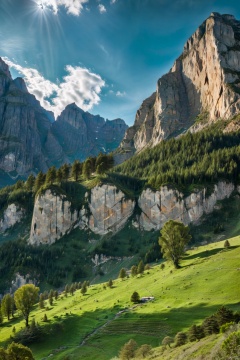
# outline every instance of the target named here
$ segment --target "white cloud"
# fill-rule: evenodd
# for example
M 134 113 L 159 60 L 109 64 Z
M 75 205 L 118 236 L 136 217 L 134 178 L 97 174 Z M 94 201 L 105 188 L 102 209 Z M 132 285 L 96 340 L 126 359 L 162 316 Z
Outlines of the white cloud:
M 106 12 L 106 9 L 104 5 L 103 4 L 99 4 L 98 7 L 100 13 L 102 14 Z
M 87 69 L 78 66 L 74 67 L 68 64 L 65 69 L 67 73 L 62 82 L 57 81 L 57 84 L 54 83 L 44 78 L 36 69 L 23 67 L 12 61 L 7 58 L 2 59 L 11 67 L 18 71 L 23 77 L 27 85 L 29 92 L 35 95 L 45 109 L 53 111 L 56 117 L 62 112 L 67 105 L 74 102 L 85 111 L 89 110 L 100 102 L 100 93 L 102 88 L 105 84 L 104 80 L 98 75 L 91 72 Z
M 118 91 L 116 92 L 116 96 L 121 97 L 122 97 L 126 96 L 126 92 L 122 92 Z
M 77 16 L 79 16 L 83 8 L 83 6 L 86 2 L 87 4 L 89 0 L 42 0 L 41 2 L 39 0 L 38 4 L 40 3 L 40 4 L 44 9 L 45 7 L 51 10 L 56 14 L 61 6 L 65 7 L 67 11 L 67 13 Z
M 111 0 L 110 3 L 111 5 L 116 3 L 118 1 L 116 0 Z

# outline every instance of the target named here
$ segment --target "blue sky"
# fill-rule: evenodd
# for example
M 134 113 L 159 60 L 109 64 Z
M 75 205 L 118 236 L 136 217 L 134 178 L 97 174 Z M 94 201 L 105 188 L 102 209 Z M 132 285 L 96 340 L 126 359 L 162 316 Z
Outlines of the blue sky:
M 130 125 L 134 122 L 135 114 L 144 99 L 155 90 L 158 78 L 170 69 L 174 61 L 181 53 L 185 41 L 212 12 L 229 13 L 240 19 L 240 0 L 205 0 L 49 0 L 0 0 L 0 56 L 7 60 L 11 66 L 11 72 L 15 78 L 20 73 L 27 81 L 29 90 L 38 98 L 45 107 L 54 111 L 57 116 L 68 103 L 75 102 L 84 109 L 109 119 L 121 117 Z

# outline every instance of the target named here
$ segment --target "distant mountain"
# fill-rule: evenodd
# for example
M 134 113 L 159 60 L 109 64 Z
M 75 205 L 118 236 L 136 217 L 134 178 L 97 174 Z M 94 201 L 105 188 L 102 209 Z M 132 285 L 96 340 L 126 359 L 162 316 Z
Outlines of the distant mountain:
M 0 170 L 3 171 L 4 182 L 2 184 L 0 178 L 0 186 L 5 185 L 9 177 L 15 179 L 20 176 L 25 177 L 31 172 L 38 173 L 40 170 L 45 171 L 52 165 L 58 166 L 66 162 L 70 162 L 77 158 L 82 160 L 91 155 L 96 155 L 100 152 L 106 153 L 115 150 L 121 141 L 127 128 L 128 128 L 124 121 L 120 119 L 110 121 L 83 111 L 74 104 L 67 106 L 55 122 L 53 114 L 43 108 L 33 95 L 28 92 L 25 82 L 22 78 L 12 79 L 9 69 L 6 63 L 0 57 Z
M 197 117 L 205 122 L 205 126 L 211 122 L 222 118 L 229 119 L 240 111 L 240 23 L 231 15 L 222 15 L 213 12 L 208 19 L 201 25 L 185 44 L 183 52 L 169 72 L 158 80 L 156 92 L 143 102 L 140 108 L 137 112 L 134 125 L 128 129 L 118 150 L 120 162 L 146 147 L 154 146 L 162 140 L 180 134 L 194 125 Z M 203 128 L 198 123 L 192 131 Z

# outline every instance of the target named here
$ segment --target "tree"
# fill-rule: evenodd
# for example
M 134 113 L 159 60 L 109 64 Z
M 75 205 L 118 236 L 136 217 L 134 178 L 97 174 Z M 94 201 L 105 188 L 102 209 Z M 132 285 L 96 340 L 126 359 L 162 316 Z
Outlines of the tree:
M 205 336 L 211 335 L 213 334 L 217 334 L 219 331 L 219 327 L 216 316 L 212 315 L 204 320 L 202 325 Z
M 233 311 L 229 309 L 224 306 L 222 306 L 222 307 L 218 309 L 215 316 L 218 323 L 219 327 L 224 324 L 228 323 L 232 321 L 234 321 L 234 315 Z
M 56 170 L 55 166 L 53 166 L 49 168 L 46 175 L 46 183 L 49 184 L 49 183 L 52 184 L 56 179 Z
M 131 302 L 136 303 L 138 303 L 140 301 L 140 297 L 138 292 L 134 291 L 132 295 L 131 296 Z
M 126 275 L 126 270 L 123 268 L 122 268 L 119 273 L 119 276 L 117 276 L 123 280 L 126 276 L 127 274 Z
M 131 273 L 132 277 L 136 276 L 138 271 L 138 269 L 136 265 L 133 265 L 131 268 Z
M 33 306 L 37 301 L 38 297 L 39 288 L 35 286 L 32 284 L 26 284 L 17 289 L 14 295 L 14 299 L 17 309 L 20 310 L 25 320 L 26 326 L 27 328 L 29 325 L 28 323 L 30 311 L 32 310 Z
M 142 260 L 141 260 L 138 265 L 137 272 L 137 273 L 142 275 L 144 272 L 144 264 Z
M 183 332 L 178 332 L 175 337 L 175 341 L 177 347 L 178 346 L 184 345 L 187 341 L 187 334 Z
M 163 264 L 162 262 L 160 266 L 161 270 L 164 270 L 165 266 L 164 262 Z
M 110 279 L 107 284 L 108 287 L 112 288 L 113 286 L 113 281 L 114 280 Z
M 33 354 L 29 348 L 21 344 L 20 344 L 13 342 L 9 345 L 8 344 L 8 348 L 5 350 L 2 348 L 0 348 L 0 359 L 3 360 L 34 360 Z
M 32 191 L 34 186 L 35 180 L 35 179 L 34 175 L 30 174 L 25 184 L 26 188 L 28 191 Z
M 40 294 L 39 301 L 39 308 L 42 309 L 45 307 L 45 303 L 44 296 L 43 294 Z
M 79 175 L 81 175 L 82 171 L 82 164 L 77 160 L 75 160 L 72 166 L 71 171 L 71 176 L 76 180 L 74 181 L 78 181 Z
M 145 344 L 142 345 L 137 349 L 135 354 L 135 358 L 138 359 L 146 358 L 149 354 L 152 348 L 151 345 Z
M 13 311 L 13 299 L 11 295 L 9 294 L 7 294 L 3 297 L 1 306 L 2 312 L 2 314 L 7 317 L 8 320 L 10 320 L 10 317 Z
M 135 357 L 135 351 L 137 347 L 137 343 L 132 339 L 130 339 L 121 349 L 119 354 L 119 358 L 122 360 L 128 360 Z
M 230 243 L 227 239 L 224 243 L 224 248 L 229 248 L 230 247 Z
M 34 192 L 36 193 L 40 188 L 40 187 L 44 185 L 45 179 L 45 175 L 41 172 L 43 171 L 40 171 L 37 176 L 34 184 Z
M 85 280 L 84 283 L 82 285 L 81 289 L 81 293 L 84 295 L 87 291 L 87 283 Z
M 184 253 L 185 245 L 190 241 L 191 237 L 188 226 L 184 226 L 184 224 L 173 220 L 170 220 L 166 222 L 161 230 L 161 236 L 159 239 L 159 243 L 161 247 L 161 251 L 165 259 L 171 260 L 175 268 L 179 268 L 179 262 L 181 257 Z
M 82 173 L 84 178 L 88 180 L 90 178 L 92 170 L 92 166 L 91 161 L 89 158 L 84 162 L 83 166 L 83 170 Z
M 190 342 L 192 342 L 198 340 L 199 340 L 204 337 L 204 334 L 202 326 L 198 326 L 194 324 L 195 325 L 192 325 L 190 329 L 188 331 L 188 338 Z
M 67 181 L 69 176 L 70 170 L 70 168 L 68 164 L 63 164 L 65 165 L 62 165 L 60 169 L 61 169 L 62 175 L 62 179 L 66 181 Z
M 168 336 L 167 336 L 162 340 L 162 344 L 163 346 L 167 346 L 167 344 L 170 348 L 172 346 L 170 346 L 174 341 L 174 339 L 172 337 Z

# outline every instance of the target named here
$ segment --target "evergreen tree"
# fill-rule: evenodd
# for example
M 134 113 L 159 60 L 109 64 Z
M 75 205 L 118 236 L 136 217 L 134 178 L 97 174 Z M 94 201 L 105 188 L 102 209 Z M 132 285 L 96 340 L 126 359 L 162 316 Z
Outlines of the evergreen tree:
M 70 171 L 70 166 L 67 164 L 65 164 L 61 166 L 62 178 L 64 181 L 67 181 L 69 177 Z
M 83 167 L 83 172 L 82 172 L 84 179 L 88 179 L 87 180 L 90 178 L 92 170 L 92 166 L 91 161 L 89 158 L 84 162 Z
M 76 180 L 74 181 L 78 181 L 80 174 L 81 176 L 82 170 L 82 164 L 77 160 L 75 160 L 72 166 L 71 171 L 71 176 Z
M 140 301 L 140 297 L 138 292 L 134 291 L 132 295 L 131 296 L 131 302 L 136 303 L 138 303 Z
M 29 191 L 33 191 L 34 186 L 35 182 L 35 178 L 34 175 L 30 174 L 25 184 L 27 190 Z
M 138 267 L 135 265 L 134 264 L 131 268 L 131 276 L 133 277 L 137 275 L 138 271 Z
M 84 281 L 81 288 L 81 293 L 84 295 L 87 291 L 87 283 L 88 282 Z
M 42 294 L 40 294 L 39 301 L 39 308 L 42 309 L 45 307 L 44 295 Z
M 123 280 L 127 275 L 126 270 L 123 268 L 122 268 L 119 273 L 119 276 L 117 276 Z
M 229 240 L 226 240 L 224 243 L 224 248 L 229 248 L 230 247 L 230 243 Z
M 34 192 L 36 193 L 41 187 L 42 186 L 44 185 L 45 181 L 45 175 L 41 172 L 43 171 L 40 171 L 37 176 L 35 181 L 34 188 Z
M 9 321 L 12 313 L 13 301 L 13 300 L 12 296 L 9 294 L 7 294 L 3 297 L 1 305 L 2 314 L 7 317 L 7 318 Z
M 140 260 L 139 265 L 138 263 L 137 273 L 142 275 L 144 272 L 144 264 L 142 260 Z
M 109 280 L 107 286 L 108 284 L 108 287 L 112 288 L 113 286 L 113 280 L 111 279 Z
M 46 184 L 52 184 L 55 180 L 56 182 L 56 170 L 55 166 L 53 166 L 49 168 L 46 175 Z
M 185 344 L 187 341 L 187 334 L 183 332 L 178 332 L 175 337 L 175 342 L 176 346 L 180 346 Z

